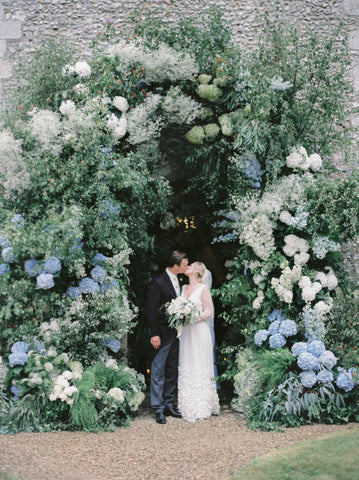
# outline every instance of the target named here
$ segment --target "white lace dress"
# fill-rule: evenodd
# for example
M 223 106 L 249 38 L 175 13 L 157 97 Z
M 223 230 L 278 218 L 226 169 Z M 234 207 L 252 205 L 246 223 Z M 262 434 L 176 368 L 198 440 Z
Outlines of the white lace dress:
M 178 407 L 184 420 L 192 422 L 210 417 L 213 414 L 219 415 L 220 410 L 219 401 L 215 382 L 213 380 L 214 375 L 213 356 L 213 347 L 210 328 L 206 319 L 199 322 L 183 327 L 181 333 L 179 341 L 179 366 L 178 389 Z M 203 288 L 208 288 L 204 285 L 200 285 L 189 297 L 197 307 L 201 314 L 204 310 L 202 299 L 202 292 Z

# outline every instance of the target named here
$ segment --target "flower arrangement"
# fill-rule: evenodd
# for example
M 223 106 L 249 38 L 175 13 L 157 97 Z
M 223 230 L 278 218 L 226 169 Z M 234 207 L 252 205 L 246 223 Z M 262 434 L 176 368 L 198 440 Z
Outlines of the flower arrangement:
M 180 296 L 170 301 L 165 305 L 166 311 L 168 318 L 168 323 L 170 327 L 175 328 L 195 323 L 199 312 L 192 301 Z

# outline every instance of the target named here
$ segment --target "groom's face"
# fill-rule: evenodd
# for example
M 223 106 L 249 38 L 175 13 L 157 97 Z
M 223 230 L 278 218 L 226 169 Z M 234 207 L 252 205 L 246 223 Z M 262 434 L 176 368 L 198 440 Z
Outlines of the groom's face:
M 179 266 L 178 267 L 178 274 L 183 274 L 186 270 L 188 266 L 188 259 L 182 259 L 182 260 Z

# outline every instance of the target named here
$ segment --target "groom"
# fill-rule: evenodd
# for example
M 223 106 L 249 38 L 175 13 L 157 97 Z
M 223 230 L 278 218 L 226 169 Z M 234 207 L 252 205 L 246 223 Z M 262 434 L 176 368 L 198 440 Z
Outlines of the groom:
M 159 275 L 151 280 L 148 290 L 147 301 L 147 317 L 151 340 L 151 344 L 154 350 L 155 355 L 151 364 L 150 392 L 151 400 L 151 406 L 155 412 L 156 416 L 156 422 L 160 424 L 166 424 L 166 416 L 170 415 L 178 418 L 182 417 L 176 409 L 175 393 L 177 385 L 178 367 L 178 344 L 177 333 L 175 329 L 169 327 L 164 307 L 165 304 L 180 295 L 180 287 L 177 275 L 185 272 L 188 265 L 188 259 L 185 253 L 178 251 L 173 251 L 169 259 L 167 268 Z

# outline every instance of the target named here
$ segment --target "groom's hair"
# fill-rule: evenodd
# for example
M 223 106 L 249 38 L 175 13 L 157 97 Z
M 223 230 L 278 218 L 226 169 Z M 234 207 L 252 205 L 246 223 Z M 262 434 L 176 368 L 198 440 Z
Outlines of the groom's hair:
M 169 267 L 173 267 L 175 264 L 180 265 L 183 259 L 187 259 L 188 257 L 186 253 L 176 250 L 172 252 L 171 255 L 168 260 L 168 265 Z

